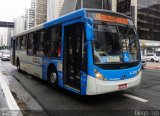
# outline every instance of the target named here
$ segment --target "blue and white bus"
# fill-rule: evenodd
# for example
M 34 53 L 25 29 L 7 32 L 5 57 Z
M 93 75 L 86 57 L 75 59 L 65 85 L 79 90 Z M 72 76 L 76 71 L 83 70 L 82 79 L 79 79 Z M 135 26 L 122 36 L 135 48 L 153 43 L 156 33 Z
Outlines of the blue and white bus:
M 80 9 L 54 20 L 45 23 L 26 31 L 12 37 L 11 60 L 12 64 L 17 66 L 18 71 L 22 70 L 26 72 L 49 82 L 51 86 L 55 88 L 60 87 L 82 95 L 94 95 L 112 92 L 127 89 L 139 85 L 141 78 L 141 61 L 139 41 L 138 35 L 133 22 L 132 18 L 119 13 L 112 12 L 112 11 L 92 9 Z

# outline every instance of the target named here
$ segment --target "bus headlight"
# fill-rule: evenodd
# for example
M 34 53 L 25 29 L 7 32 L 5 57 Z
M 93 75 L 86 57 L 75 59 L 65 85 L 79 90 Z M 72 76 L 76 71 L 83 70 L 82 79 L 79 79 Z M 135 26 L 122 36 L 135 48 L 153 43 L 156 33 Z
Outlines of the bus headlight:
M 94 71 L 95 75 L 96 78 L 102 80 L 104 80 L 105 79 L 103 75 L 95 69 Z
M 140 68 L 137 73 L 137 75 L 140 74 L 141 70 L 141 68 Z

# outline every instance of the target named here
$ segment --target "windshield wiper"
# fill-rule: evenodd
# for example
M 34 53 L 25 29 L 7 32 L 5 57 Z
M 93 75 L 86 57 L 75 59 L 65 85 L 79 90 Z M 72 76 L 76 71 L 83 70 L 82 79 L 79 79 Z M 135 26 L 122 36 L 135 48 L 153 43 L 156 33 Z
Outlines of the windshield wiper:
M 126 37 L 129 33 L 130 29 L 131 29 L 129 25 L 128 24 L 127 28 Z
M 135 39 L 128 44 L 130 46 L 134 43 L 135 43 L 136 40 Z
M 112 30 L 107 23 L 106 23 L 102 21 L 102 23 L 105 27 L 107 31 L 108 33 L 109 31 L 109 33 L 113 38 L 114 40 L 115 38 L 114 34 L 112 34 Z
M 109 30 L 109 32 L 113 32 L 112 31 L 107 23 L 106 23 L 102 21 L 102 24 L 105 26 L 106 30 Z

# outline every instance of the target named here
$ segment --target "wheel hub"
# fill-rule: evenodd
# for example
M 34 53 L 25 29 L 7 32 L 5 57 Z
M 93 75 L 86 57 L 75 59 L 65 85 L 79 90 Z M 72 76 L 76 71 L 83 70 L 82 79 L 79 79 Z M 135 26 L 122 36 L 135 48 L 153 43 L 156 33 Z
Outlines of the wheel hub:
M 55 82 L 57 78 L 56 73 L 52 73 L 50 77 L 51 83 L 54 83 Z

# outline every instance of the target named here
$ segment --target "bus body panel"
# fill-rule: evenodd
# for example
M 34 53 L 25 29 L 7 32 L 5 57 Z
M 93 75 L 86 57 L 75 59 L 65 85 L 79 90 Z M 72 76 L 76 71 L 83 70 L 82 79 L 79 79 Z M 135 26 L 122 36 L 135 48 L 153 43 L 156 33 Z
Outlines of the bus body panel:
M 43 79 L 47 81 L 48 79 L 47 75 L 48 77 L 47 72 L 50 64 L 51 65 L 55 65 L 53 66 L 57 69 L 58 77 L 58 85 L 61 87 L 63 87 L 63 82 L 62 75 L 63 77 L 62 72 L 62 64 L 63 66 L 62 61 L 61 59 L 57 59 L 44 57 L 42 63 L 43 61 L 42 67 L 42 71 Z
M 22 70 L 28 73 L 38 77 L 41 78 L 42 78 L 42 58 L 40 57 L 31 56 L 27 56 L 25 51 L 20 51 L 22 52 L 18 51 L 16 54 L 17 59 L 19 59 L 20 65 L 21 70 Z
M 94 95 L 107 93 L 112 92 L 118 91 L 126 89 L 133 87 L 134 87 L 140 84 L 141 78 L 141 72 L 139 72 L 139 74 L 133 78 L 125 80 L 115 81 L 106 81 L 100 80 L 90 76 L 86 77 L 88 78 L 87 81 L 87 86 L 86 95 Z M 127 88 L 121 89 L 118 88 L 119 85 L 124 85 L 122 84 L 127 84 Z
M 48 79 L 48 69 L 50 65 L 54 65 L 57 70 L 58 78 L 58 86 L 79 94 L 84 95 L 93 95 L 106 93 L 116 91 L 123 90 L 118 88 L 119 85 L 127 84 L 127 88 L 123 88 L 125 89 L 136 86 L 140 83 L 141 77 L 141 63 L 137 66 L 130 68 L 113 70 L 105 69 L 100 68 L 94 64 L 93 58 L 92 41 L 94 37 L 93 36 L 94 32 L 90 33 L 93 29 L 92 25 L 87 22 L 83 22 L 82 18 L 87 18 L 86 12 L 88 12 L 84 9 L 79 9 L 81 10 L 76 11 L 49 22 L 47 22 L 24 32 L 13 37 L 14 38 L 27 34 L 31 32 L 34 32 L 41 29 L 47 30 L 47 29 L 56 25 L 61 24 L 62 28 L 62 40 L 61 57 L 59 58 L 50 58 L 46 56 L 42 57 L 36 57 L 35 55 L 31 56 L 27 56 L 27 52 L 25 51 L 16 50 L 15 54 L 15 61 L 16 63 L 18 58 L 19 60 L 21 69 L 27 72 L 28 73 L 43 79 L 47 81 Z M 74 89 L 64 85 L 63 64 L 64 64 L 63 60 L 64 48 L 64 32 L 64 27 L 70 25 L 74 24 L 80 22 L 84 23 L 86 37 L 87 55 L 87 73 L 81 70 L 80 71 L 80 92 Z M 105 80 L 100 80 L 95 77 L 95 69 L 102 74 L 105 78 Z M 88 18 L 92 23 L 94 23 L 92 19 Z
M 92 70 L 87 77 L 87 86 L 86 95 L 90 95 L 106 93 L 114 91 L 118 91 L 121 89 L 117 89 L 119 84 L 127 84 L 127 88 L 133 87 L 139 85 L 141 78 L 141 64 L 138 65 L 138 66 L 126 69 L 116 70 L 105 70 L 101 69 L 96 66 L 90 66 L 90 70 Z M 94 72 L 94 69 L 98 70 L 105 78 L 105 80 L 96 79 Z M 124 76 L 125 74 L 125 78 Z
M 112 70 L 102 69 L 96 66 L 94 66 L 94 70 L 95 69 L 102 74 L 105 78 L 105 80 L 112 81 L 116 81 L 128 79 L 133 78 L 138 74 L 141 69 L 141 64 L 138 65 L 138 66 L 130 68 L 124 69 Z

